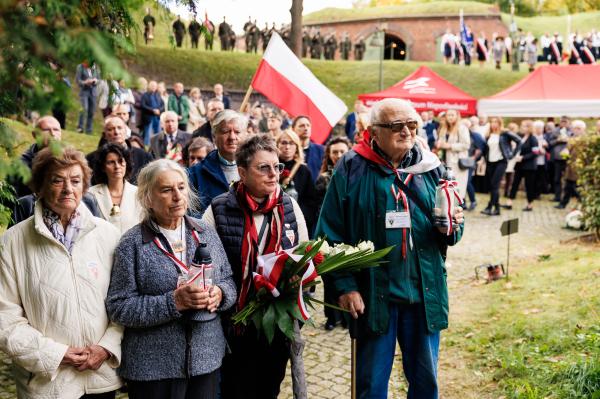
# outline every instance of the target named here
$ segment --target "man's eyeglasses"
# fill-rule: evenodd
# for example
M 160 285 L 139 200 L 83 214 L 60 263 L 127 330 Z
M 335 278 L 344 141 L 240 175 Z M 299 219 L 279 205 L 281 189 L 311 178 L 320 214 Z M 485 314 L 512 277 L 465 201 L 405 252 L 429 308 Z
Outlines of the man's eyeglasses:
M 263 175 L 268 175 L 271 171 L 276 174 L 279 174 L 284 170 L 285 166 L 283 163 L 277 163 L 279 164 L 271 165 L 267 164 L 263 164 L 255 166 L 256 170 L 260 172 Z
M 406 126 L 410 131 L 416 130 L 418 126 L 418 122 L 414 120 L 409 120 L 405 121 L 395 121 L 388 123 L 376 123 L 372 126 L 387 128 L 394 132 L 402 132 Z

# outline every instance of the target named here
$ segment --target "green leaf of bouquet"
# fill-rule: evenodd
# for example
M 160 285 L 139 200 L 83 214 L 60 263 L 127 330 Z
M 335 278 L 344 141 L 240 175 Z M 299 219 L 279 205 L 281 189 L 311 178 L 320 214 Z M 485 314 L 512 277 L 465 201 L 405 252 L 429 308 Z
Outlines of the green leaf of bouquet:
M 275 331 L 276 315 L 274 306 L 268 306 L 266 310 L 262 319 L 262 329 L 264 332 L 268 342 L 271 343 L 273 339 Z
M 288 313 L 288 309 L 289 301 L 276 301 L 274 304 L 275 311 L 276 313 L 277 325 L 284 335 L 285 334 L 289 339 L 293 339 L 293 321 L 292 316 Z
M 300 260 L 296 264 L 292 269 L 291 275 L 298 275 L 308 261 L 313 258 L 318 252 L 325 241 L 326 240 L 322 239 L 315 242 L 310 251 L 306 252 Z
M 322 305 L 330 308 L 349 313 L 349 311 L 343 308 L 336 305 L 330 304 L 326 302 L 318 300 L 313 297 L 311 300 L 311 301 Z

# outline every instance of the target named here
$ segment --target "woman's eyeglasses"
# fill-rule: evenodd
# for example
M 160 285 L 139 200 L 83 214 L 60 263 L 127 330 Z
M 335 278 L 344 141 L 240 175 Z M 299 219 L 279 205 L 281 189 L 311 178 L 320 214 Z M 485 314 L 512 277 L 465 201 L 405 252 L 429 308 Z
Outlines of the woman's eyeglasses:
M 409 120 L 405 121 L 395 121 L 388 123 L 376 123 L 372 126 L 387 128 L 394 132 L 402 132 L 406 126 L 410 131 L 415 131 L 418 126 L 418 122 L 414 120 Z
M 264 164 L 255 166 L 256 170 L 263 175 L 267 175 L 271 173 L 271 171 L 276 174 L 279 174 L 284 170 L 285 166 L 283 163 L 279 163 L 274 165 Z

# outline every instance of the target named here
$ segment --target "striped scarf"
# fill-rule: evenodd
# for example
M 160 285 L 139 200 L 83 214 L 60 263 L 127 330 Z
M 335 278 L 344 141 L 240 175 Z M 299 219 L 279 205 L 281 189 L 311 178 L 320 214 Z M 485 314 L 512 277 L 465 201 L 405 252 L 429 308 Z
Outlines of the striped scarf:
M 266 238 L 263 254 L 267 254 L 277 252 L 281 249 L 281 236 L 284 217 L 283 200 L 283 193 L 280 187 L 265 200 L 261 203 L 257 203 L 249 194 L 246 187 L 242 182 L 238 182 L 235 188 L 237 200 L 244 215 L 244 226 L 241 251 L 242 277 L 242 283 L 237 306 L 240 311 L 246 303 L 248 294 L 252 281 L 252 272 L 256 271 L 257 258 L 259 254 L 259 244 L 257 227 L 254 222 L 253 214 L 258 211 L 266 216 L 272 212 L 272 219 L 271 217 L 269 232 Z

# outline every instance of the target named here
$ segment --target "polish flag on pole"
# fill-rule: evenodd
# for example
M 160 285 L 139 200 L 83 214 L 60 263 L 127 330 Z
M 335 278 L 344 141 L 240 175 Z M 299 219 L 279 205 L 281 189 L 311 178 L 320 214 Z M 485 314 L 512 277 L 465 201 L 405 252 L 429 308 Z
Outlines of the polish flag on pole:
M 310 117 L 312 125 L 312 134 L 311 139 L 315 142 L 323 144 L 333 127 L 346 114 L 347 108 L 343 101 L 334 94 L 315 77 L 312 73 L 295 55 L 287 46 L 277 33 L 273 33 L 262 59 L 251 83 L 251 87 L 260 92 L 277 106 L 293 116 L 305 115 Z

